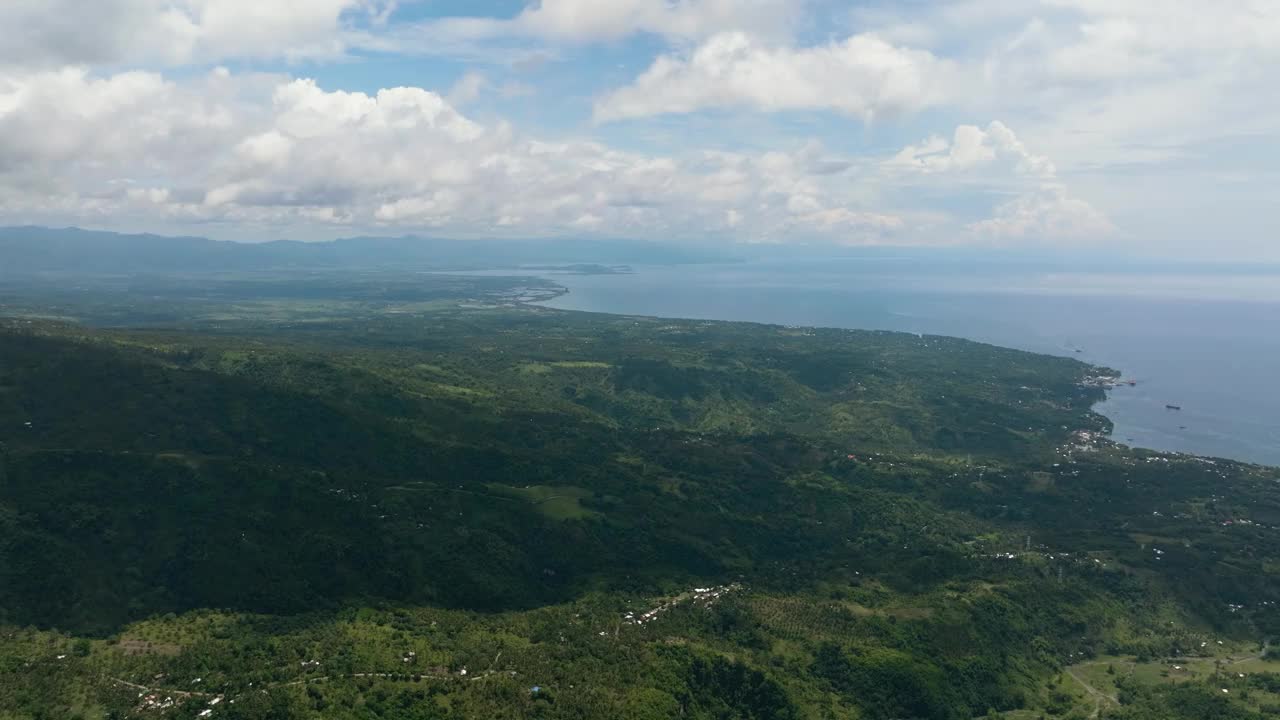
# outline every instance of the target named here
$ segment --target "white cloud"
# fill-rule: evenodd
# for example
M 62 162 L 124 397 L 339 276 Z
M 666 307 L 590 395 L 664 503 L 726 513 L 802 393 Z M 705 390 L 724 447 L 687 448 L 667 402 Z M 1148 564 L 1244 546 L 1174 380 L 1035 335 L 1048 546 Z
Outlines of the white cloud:
M 988 241 L 1003 242 L 1027 242 L 1062 240 L 1099 240 L 1114 236 L 1117 230 L 1107 217 L 1085 201 L 1071 195 L 1057 176 L 1056 168 L 1048 157 L 1031 153 L 1013 131 L 1002 122 L 994 121 L 985 129 L 970 125 L 957 126 L 951 141 L 936 135 L 919 144 L 909 146 L 881 164 L 882 170 L 891 177 L 933 181 L 954 188 L 959 177 L 971 185 L 985 186 L 989 192 L 1016 192 L 1017 196 L 998 205 L 992 218 L 967 225 L 971 233 Z
M 454 212 L 460 207 L 462 199 L 457 191 L 449 188 L 445 188 L 413 197 L 402 198 L 383 204 L 376 209 L 374 216 L 378 221 L 393 223 L 403 221 L 430 226 L 446 223 Z
M 576 41 L 614 39 L 637 33 L 649 33 L 683 39 L 700 38 L 727 30 L 738 29 L 770 34 L 789 27 L 797 15 L 800 4 L 792 0 L 608 0 L 542 0 L 523 12 L 512 22 L 515 30 L 537 36 Z
M 849 242 L 887 237 L 903 229 L 902 220 L 867 201 L 867 184 L 821 159 L 820 147 L 760 154 L 696 152 L 668 157 L 620 151 L 588 140 L 542 141 L 520 135 L 503 123 L 484 125 L 464 116 L 440 95 L 420 88 L 390 88 L 371 94 L 324 90 L 312 81 L 216 72 L 181 82 L 150 73 L 124 73 L 100 78 L 78 70 L 5 75 L 0 90 L 0 212 L 11 218 L 73 217 L 78 222 L 129 221 L 148 228 L 167 223 L 221 223 L 269 229 L 273 237 L 300 226 L 344 226 L 335 232 L 434 229 L 463 236 L 578 234 L 630 236 L 704 237 L 721 233 L 762 242 L 817 237 Z
M 1026 108 L 1049 105 L 1062 110 L 1104 102 L 1124 108 L 1124 96 L 1142 96 L 1167 85 L 1178 89 L 1187 107 L 1179 120 L 1201 122 L 1214 118 L 1210 108 L 1239 90 L 1241 78 L 1251 85 L 1261 79 L 1257 70 L 1280 62 L 1280 0 L 1242 0 L 1213 4 L 1184 0 L 1150 1 L 1042 0 L 1040 11 L 1023 13 L 1011 29 L 978 26 L 976 33 L 986 41 L 979 53 L 991 95 L 986 102 L 1022 100 Z M 1147 120 L 1153 127 L 1164 119 L 1150 116 Z
M 1085 242 L 1096 242 L 1115 236 L 1117 229 L 1106 217 L 1084 201 L 1070 196 L 1062 186 L 1047 186 L 1038 191 L 1023 195 L 998 207 L 994 217 L 969 226 L 977 236 L 1002 242 L 1013 241 L 1036 241 L 1073 240 Z
M 897 47 L 873 35 L 856 35 L 842 42 L 801 49 L 771 45 L 743 33 L 723 33 L 709 39 L 690 54 L 662 56 L 631 85 L 608 94 L 595 105 L 595 117 L 598 122 L 676 113 L 688 113 L 710 108 L 744 108 L 766 111 L 799 110 L 833 110 L 867 120 L 917 111 L 947 101 L 958 91 L 953 65 L 925 51 Z
M 889 171 L 927 174 L 958 173 L 987 168 L 998 162 L 1005 162 L 1017 174 L 1049 179 L 1055 177 L 1056 170 L 1050 158 L 1030 153 L 1010 128 L 998 121 L 993 121 L 985 130 L 974 125 L 959 125 L 950 141 L 936 135 L 917 145 L 908 146 L 883 165 Z
M 265 169 L 278 168 L 284 166 L 289 160 L 295 143 L 291 137 L 284 135 L 275 129 L 245 139 L 237 146 L 236 153 L 251 165 Z
M 177 64 L 214 61 L 226 58 L 276 58 L 295 59 L 338 56 L 352 46 L 367 42 L 366 30 L 380 26 L 397 4 L 394 0 L 92 0 L 7 0 L 0 4 L 0 26 L 9 30 L 0 34 L 0 64 L 55 67 L 66 65 L 123 63 Z
M 249 110 L 238 104 L 260 84 L 262 78 L 246 77 L 237 82 L 234 90 L 228 87 L 226 77 L 216 72 L 179 86 L 156 73 L 133 71 L 100 78 L 79 67 L 61 70 L 20 73 L 0 71 L 0 175 L 25 170 L 40 172 L 61 168 L 67 175 L 95 173 L 98 169 L 131 162 L 146 156 L 171 166 L 226 141 Z
M 397 46 L 408 49 L 417 44 L 437 45 L 473 56 L 484 43 L 523 39 L 553 43 L 582 44 L 617 41 L 636 34 L 656 35 L 675 43 L 694 41 L 727 31 L 746 31 L 758 36 L 780 39 L 790 36 L 801 17 L 805 3 L 791 0 L 530 0 L 522 12 L 509 19 L 485 17 L 446 17 L 421 23 L 398 34 Z
M 300 139 L 337 137 L 348 132 L 359 138 L 366 134 L 379 133 L 396 134 L 402 132 L 408 135 L 424 129 L 446 141 L 463 142 L 476 139 L 483 133 L 483 129 L 462 115 L 440 96 L 435 93 L 415 87 L 400 87 L 380 90 L 375 97 L 358 92 L 324 91 L 312 80 L 297 80 L 278 87 L 274 97 L 277 127 L 283 132 Z
M 1096 47 L 1129 48 L 1129 54 L 1149 53 L 1154 55 L 1191 52 L 1218 52 L 1226 50 L 1257 50 L 1280 56 L 1280 4 L 1273 0 L 1242 0 L 1208 5 L 1198 0 L 1042 0 L 1045 5 L 1071 11 L 1079 29 L 1081 40 Z
M 1060 170 L 1170 161 L 1185 154 L 1179 149 L 1226 135 L 1266 132 L 1274 135 L 1280 125 L 1280 94 L 1269 91 L 1280 59 L 1280 0 L 1238 0 L 1216 3 L 1188 0 L 953 0 L 927 5 L 878 5 L 857 15 L 860 22 L 900 41 L 910 40 L 954 60 L 969 79 L 969 93 L 958 108 L 1004 118 L 1017 125 L 1024 137 L 1058 160 Z
M 1007 242 L 1116 232 L 1107 217 L 1124 226 L 1126 238 L 1182 236 L 1188 248 L 1212 234 L 1252 251 L 1275 244 L 1260 218 L 1268 218 L 1280 147 L 1280 94 L 1271 90 L 1280 60 L 1280 0 L 952 0 L 904 4 L 774 0 L 528 0 L 510 18 L 456 17 L 417 23 L 396 20 L 396 0 L 0 0 L 0 42 L 0 209 L 8 219 L 74 222 L 133 217 L 137 222 L 250 224 L 287 235 L 291 226 L 430 227 L 460 234 L 718 235 L 764 241 L 810 236 L 853 241 L 937 241 L 961 236 Z M 191 69 L 218 63 L 274 67 L 303 59 L 323 77 L 327 60 L 359 61 L 352 49 L 377 50 L 381 62 L 422 62 L 393 56 L 460 53 L 477 64 L 439 95 L 416 87 L 344 94 L 286 76 Z M 625 152 L 582 138 L 580 97 L 564 97 L 628 71 L 611 63 L 656 46 L 645 72 L 597 96 L 595 121 L 638 121 L 593 132 L 644 152 Z M 542 142 L 492 117 L 493 108 L 535 94 L 559 106 L 518 115 L 539 124 Z M 909 138 L 925 138 L 886 158 L 879 148 L 905 140 L 891 120 L 913 115 Z M 832 158 L 818 145 L 800 144 L 796 133 L 824 138 L 828 145 L 867 154 Z M 609 61 L 584 75 L 574 62 Z M 986 125 L 963 124 L 972 117 L 1002 119 Z M 701 110 L 733 110 L 707 119 Z

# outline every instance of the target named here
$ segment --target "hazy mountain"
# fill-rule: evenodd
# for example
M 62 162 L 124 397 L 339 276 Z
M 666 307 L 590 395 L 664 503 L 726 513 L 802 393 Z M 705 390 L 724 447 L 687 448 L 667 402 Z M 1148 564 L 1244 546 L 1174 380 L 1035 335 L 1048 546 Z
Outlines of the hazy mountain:
M 0 272 L 79 272 L 84 273 L 237 271 L 290 268 L 368 268 L 393 266 L 398 268 L 465 269 L 514 266 L 536 263 L 677 264 L 727 260 L 731 254 L 706 248 L 638 241 L 548 240 L 460 240 L 414 237 L 356 237 L 327 242 L 277 241 L 255 244 L 211 240 L 198 237 L 171 237 L 148 234 L 124 234 L 68 228 L 27 227 L 0 228 Z

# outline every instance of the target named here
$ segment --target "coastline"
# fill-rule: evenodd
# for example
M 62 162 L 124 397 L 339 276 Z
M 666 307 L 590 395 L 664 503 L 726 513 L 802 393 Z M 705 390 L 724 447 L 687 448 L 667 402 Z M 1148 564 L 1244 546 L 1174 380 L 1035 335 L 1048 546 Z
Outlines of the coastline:
M 536 305 L 553 309 L 678 319 L 737 321 L 803 327 L 877 330 L 952 337 L 1045 355 L 1071 358 L 1127 381 L 1109 385 L 1091 410 L 1111 422 L 1113 441 L 1130 447 L 1280 468 L 1280 429 L 1274 422 L 1272 387 L 1248 380 L 1269 377 L 1265 369 L 1268 347 L 1253 349 L 1254 336 L 1244 324 L 1228 341 L 1241 347 L 1227 362 L 1250 372 L 1220 373 L 1216 345 L 1182 340 L 1179 335 L 1197 332 L 1222 333 L 1233 316 L 1268 316 L 1274 306 L 1201 303 L 1160 298 L 1111 298 L 1034 295 L 1011 303 L 1008 294 L 992 300 L 978 293 L 890 292 L 851 286 L 853 276 L 840 275 L 847 287 L 830 287 L 827 275 L 809 288 L 806 275 L 744 273 L 740 265 L 712 268 L 644 267 L 629 276 L 538 276 L 564 288 L 563 292 Z M 1188 310 L 1204 317 L 1182 322 Z

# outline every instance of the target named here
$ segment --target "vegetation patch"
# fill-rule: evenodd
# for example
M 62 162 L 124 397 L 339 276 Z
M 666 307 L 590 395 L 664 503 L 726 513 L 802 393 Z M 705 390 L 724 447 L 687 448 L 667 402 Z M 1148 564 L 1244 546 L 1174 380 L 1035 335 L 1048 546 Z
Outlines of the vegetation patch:
M 1102 368 L 946 338 L 566 313 L 521 304 L 529 281 L 370 273 L 367 277 L 140 278 L 123 291 L 100 279 L 5 288 L 6 308 L 77 317 L 85 324 L 0 319 L 0 718 L 224 717 L 365 720 L 730 718 L 1248 720 L 1280 716 L 1275 644 L 1280 635 L 1280 474 L 1275 469 L 1128 449 L 1106 439 L 1106 421 L 1092 413 Z
M 593 496 L 591 491 L 576 487 L 566 486 L 537 486 L 515 487 L 500 485 L 489 485 L 490 490 L 499 495 L 515 498 L 529 502 L 542 515 L 553 520 L 587 519 L 600 516 L 599 512 L 583 507 L 581 502 Z

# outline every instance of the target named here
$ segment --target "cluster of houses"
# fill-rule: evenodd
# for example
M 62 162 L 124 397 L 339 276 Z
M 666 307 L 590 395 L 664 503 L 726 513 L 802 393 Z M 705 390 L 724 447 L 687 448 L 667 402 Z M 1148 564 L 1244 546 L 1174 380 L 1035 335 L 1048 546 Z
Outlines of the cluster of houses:
M 138 710 L 148 710 L 161 711 L 170 709 L 192 698 L 193 694 L 179 691 L 140 691 L 138 695 L 139 701 Z M 215 707 L 223 702 L 223 697 L 219 695 L 211 698 L 207 701 L 207 706 L 195 715 L 201 718 L 210 717 L 213 713 Z M 201 694 L 194 694 L 198 698 Z
M 174 698 L 170 696 L 161 697 L 159 693 L 152 693 L 140 692 L 139 695 L 140 700 L 139 705 L 139 709 L 150 710 L 162 710 L 171 708 L 175 706 L 176 702 Z
M 657 606 L 637 616 L 634 612 L 628 612 L 623 615 L 623 624 L 643 625 L 655 619 L 661 614 L 682 604 L 687 603 L 709 607 L 716 601 L 724 595 L 741 589 L 741 584 L 735 583 L 731 585 L 701 588 L 696 588 L 673 599 Z
M 1104 433 L 1086 430 L 1078 430 L 1072 434 L 1073 443 L 1070 447 L 1070 450 L 1080 452 L 1094 452 L 1102 445 L 1110 440 Z
M 1137 386 L 1137 381 L 1123 378 L 1117 375 L 1101 374 L 1086 377 L 1080 383 L 1080 387 L 1110 389 L 1122 386 Z

